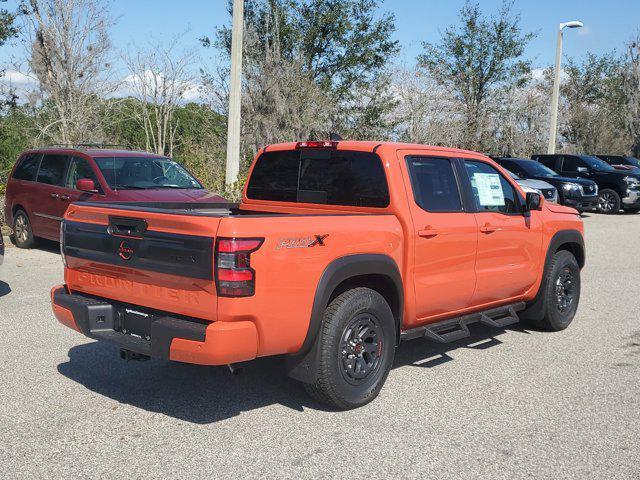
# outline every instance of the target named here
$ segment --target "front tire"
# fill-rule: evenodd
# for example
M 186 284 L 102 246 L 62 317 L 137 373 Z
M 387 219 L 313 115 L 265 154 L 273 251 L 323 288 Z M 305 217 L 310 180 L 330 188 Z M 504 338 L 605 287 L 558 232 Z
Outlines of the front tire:
M 317 340 L 319 352 L 318 362 L 316 366 L 317 380 L 312 384 L 304 384 L 308 393 L 319 401 L 332 407 L 345 410 L 360 407 L 372 401 L 379 393 L 387 377 L 393 363 L 396 341 L 396 325 L 391 309 L 383 297 L 376 291 L 363 287 L 359 287 L 345 292 L 334 299 L 325 311 L 322 328 Z
M 11 239 L 15 246 L 22 249 L 28 249 L 34 246 L 35 240 L 29 218 L 23 210 L 19 210 L 14 214 L 13 223 L 13 232 Z
M 597 208 L 598 212 L 605 214 L 616 214 L 620 212 L 621 206 L 621 199 L 619 195 L 615 190 L 609 189 L 604 189 L 599 192 L 598 197 L 598 204 Z
M 579 304 L 581 283 L 580 278 L 580 268 L 574 256 L 569 252 L 563 250 L 555 253 L 550 262 L 544 287 L 544 317 L 538 322 L 540 327 L 552 331 L 560 331 L 566 329 L 572 322 Z

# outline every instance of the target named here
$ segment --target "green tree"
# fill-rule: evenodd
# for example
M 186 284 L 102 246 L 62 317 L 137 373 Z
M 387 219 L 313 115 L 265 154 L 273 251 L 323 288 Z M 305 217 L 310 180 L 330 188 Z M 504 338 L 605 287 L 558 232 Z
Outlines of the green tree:
M 481 10 L 479 4 L 466 2 L 459 13 L 459 24 L 447 28 L 443 33 L 439 42 L 435 44 L 423 43 L 424 53 L 418 57 L 419 65 L 427 71 L 438 83 L 446 87 L 460 103 L 465 125 L 463 135 L 464 146 L 473 149 L 481 149 L 486 145 L 487 121 L 492 109 L 497 103 L 497 95 L 505 89 L 524 85 L 530 71 L 530 62 L 522 58 L 527 46 L 535 34 L 522 32 L 520 15 L 513 13 L 513 2 L 504 0 L 496 16 L 485 16 Z
M 247 31 L 255 32 L 258 48 L 245 52 L 245 56 L 262 59 L 273 44 L 278 45 L 279 55 L 289 62 L 301 64 L 302 74 L 307 75 L 323 89 L 336 106 L 331 128 L 351 137 L 360 137 L 384 133 L 389 130 L 385 116 L 393 106 L 393 100 L 387 89 L 388 81 L 384 73 L 389 61 L 399 50 L 398 42 L 392 39 L 395 28 L 394 15 L 387 13 L 378 13 L 378 0 L 246 0 L 245 5 L 245 23 Z M 213 44 L 226 53 L 230 53 L 231 35 L 230 25 L 220 28 L 213 42 L 209 39 L 203 39 L 205 45 Z M 329 132 L 317 132 L 324 135 Z
M 589 53 L 581 63 L 570 59 L 565 68 L 567 77 L 561 88 L 562 104 L 560 133 L 565 144 L 563 148 L 582 153 L 596 154 L 604 152 L 626 154 L 629 142 L 625 129 L 625 96 L 621 72 L 622 64 L 620 59 L 614 52 L 599 56 Z
M 15 13 L 3 8 L 0 8 L 0 46 L 4 45 L 6 41 L 16 36 L 18 32 L 18 28 L 15 24 L 16 17 L 16 13 Z M 6 3 L 7 0 L 0 0 L 0 3 Z

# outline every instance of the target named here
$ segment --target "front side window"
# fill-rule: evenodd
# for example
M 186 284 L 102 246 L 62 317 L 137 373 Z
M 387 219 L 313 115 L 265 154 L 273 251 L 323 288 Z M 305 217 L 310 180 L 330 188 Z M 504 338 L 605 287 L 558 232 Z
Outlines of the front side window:
M 14 170 L 13 178 L 18 180 L 35 181 L 37 173 L 41 155 L 39 154 L 29 154 L 23 157 L 15 171 Z
M 366 207 L 386 207 L 389 203 L 389 194 L 384 170 L 380 158 L 374 153 L 354 151 L 346 151 L 327 149 L 302 149 L 298 150 L 266 152 L 259 157 L 251 175 L 247 188 L 247 197 L 251 199 L 300 203 Z
M 70 189 L 76 189 L 77 181 L 81 179 L 88 179 L 93 180 L 97 188 L 98 186 L 98 181 L 94 172 L 88 162 L 84 159 L 76 157 L 73 157 L 69 166 L 67 177 L 66 187 Z
M 575 157 L 563 156 L 563 166 L 562 170 L 566 172 L 570 172 L 574 173 L 577 172 L 578 167 L 586 168 L 587 166 L 586 164 Z
M 416 157 L 408 157 L 407 159 L 415 201 L 424 210 L 431 212 L 453 212 L 462 211 L 462 203 L 459 189 L 453 166 L 450 159 L 444 158 Z
M 169 158 L 159 157 L 99 157 L 94 159 L 110 188 L 114 190 L 141 189 L 203 189 L 202 185 L 188 172 L 179 164 Z
M 68 161 L 68 156 L 64 155 L 45 154 L 42 159 L 39 169 L 37 179 L 39 183 L 58 186 L 62 186 L 64 182 L 64 176 Z
M 465 161 L 466 169 L 470 180 L 477 211 L 482 212 L 497 212 L 507 214 L 514 214 L 521 213 L 520 201 L 517 192 L 509 182 L 496 170 L 490 165 L 483 162 L 475 161 Z

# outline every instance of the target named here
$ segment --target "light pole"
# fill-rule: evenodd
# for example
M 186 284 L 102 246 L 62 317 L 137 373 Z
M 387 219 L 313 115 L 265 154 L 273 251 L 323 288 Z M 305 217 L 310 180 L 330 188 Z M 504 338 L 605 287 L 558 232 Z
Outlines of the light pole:
M 240 157 L 241 104 L 242 53 L 243 34 L 244 0 L 233 0 L 232 33 L 231 62 L 228 121 L 227 153 L 225 185 L 230 186 L 235 184 L 238 180 Z
M 570 21 L 559 25 L 557 45 L 555 69 L 555 75 L 553 88 L 551 112 L 550 131 L 548 150 L 548 154 L 554 154 L 556 147 L 557 123 L 559 97 L 560 83 L 560 75 L 562 51 L 563 31 L 566 28 L 579 28 L 583 27 L 583 23 L 579 21 Z

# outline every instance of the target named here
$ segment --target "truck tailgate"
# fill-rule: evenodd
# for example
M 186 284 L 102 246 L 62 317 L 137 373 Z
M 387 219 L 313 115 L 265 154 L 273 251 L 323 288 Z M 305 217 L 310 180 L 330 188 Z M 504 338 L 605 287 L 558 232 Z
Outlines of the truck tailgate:
M 116 206 L 102 206 L 74 204 L 67 211 L 62 229 L 62 249 L 66 259 L 65 282 L 70 290 L 148 308 L 212 321 L 216 319 L 217 301 L 214 279 L 214 249 L 216 233 L 222 217 L 189 215 L 181 213 L 171 214 L 132 209 L 120 209 Z

